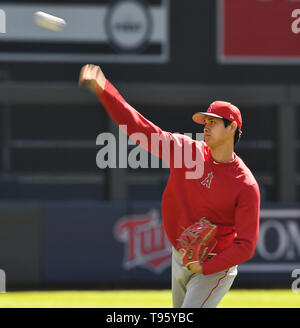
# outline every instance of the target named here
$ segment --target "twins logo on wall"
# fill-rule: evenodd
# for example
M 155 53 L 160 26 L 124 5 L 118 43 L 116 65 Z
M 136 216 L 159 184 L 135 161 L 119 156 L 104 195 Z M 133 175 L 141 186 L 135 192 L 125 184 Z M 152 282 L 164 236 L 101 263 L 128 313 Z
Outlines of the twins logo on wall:
M 252 259 L 240 265 L 239 268 L 240 273 L 254 272 L 261 273 L 292 272 L 295 268 L 299 268 L 300 258 L 300 213 L 298 209 L 261 209 L 260 234 L 255 254 Z M 124 244 L 124 254 L 123 263 L 124 269 L 129 270 L 140 267 L 150 270 L 156 274 L 159 274 L 171 265 L 171 246 L 166 236 L 160 216 L 160 212 L 154 209 L 144 214 L 124 216 L 117 221 L 114 227 L 114 234 L 116 239 Z
M 168 240 L 164 230 L 159 211 L 154 209 L 147 213 L 139 215 L 130 215 L 120 218 L 116 223 L 114 229 L 114 234 L 117 240 L 123 243 L 125 247 L 124 252 L 123 266 L 127 271 L 136 267 L 143 267 L 157 274 L 159 274 L 171 265 L 171 245 Z

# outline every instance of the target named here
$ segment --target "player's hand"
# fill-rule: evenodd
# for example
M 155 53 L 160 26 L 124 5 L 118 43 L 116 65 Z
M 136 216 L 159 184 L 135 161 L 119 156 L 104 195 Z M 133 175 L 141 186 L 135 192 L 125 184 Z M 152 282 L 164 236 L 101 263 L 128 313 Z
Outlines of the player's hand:
M 79 77 L 79 88 L 83 85 L 87 86 L 92 92 L 102 93 L 105 87 L 106 79 L 100 67 L 92 64 L 88 64 L 84 66 L 81 69 Z
M 198 274 L 202 274 L 203 272 L 203 271 L 202 267 L 200 263 L 193 263 L 189 265 L 189 270 L 194 273 Z M 179 249 L 179 253 L 183 256 L 185 252 L 183 248 Z
M 198 274 L 202 274 L 203 272 L 203 271 L 202 267 L 200 263 L 193 263 L 189 265 L 189 268 L 191 272 Z

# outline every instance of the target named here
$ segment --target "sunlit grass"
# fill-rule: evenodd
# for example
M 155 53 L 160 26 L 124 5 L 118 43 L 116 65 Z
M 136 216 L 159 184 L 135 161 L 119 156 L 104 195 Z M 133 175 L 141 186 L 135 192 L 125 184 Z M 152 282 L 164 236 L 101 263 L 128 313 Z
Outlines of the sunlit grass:
M 74 291 L 38 291 L 8 292 L 0 295 L 0 307 L 3 308 L 172 308 L 171 290 L 131 290 L 79 291 Z M 297 294 L 288 289 L 280 290 L 235 290 L 233 289 L 225 296 L 219 305 L 219 308 L 300 308 L 300 293 Z

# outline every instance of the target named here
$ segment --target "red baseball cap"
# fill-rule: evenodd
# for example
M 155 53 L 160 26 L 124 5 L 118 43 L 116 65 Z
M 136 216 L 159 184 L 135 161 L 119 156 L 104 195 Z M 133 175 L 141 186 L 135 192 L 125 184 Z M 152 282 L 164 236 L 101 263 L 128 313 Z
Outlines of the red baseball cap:
M 239 109 L 231 103 L 223 101 L 214 101 L 209 107 L 206 112 L 199 112 L 194 114 L 192 118 L 194 122 L 195 122 L 199 124 L 204 124 L 204 119 L 205 121 L 206 116 L 218 117 L 219 118 L 224 118 L 232 122 L 235 120 L 240 130 L 242 129 L 242 117 Z

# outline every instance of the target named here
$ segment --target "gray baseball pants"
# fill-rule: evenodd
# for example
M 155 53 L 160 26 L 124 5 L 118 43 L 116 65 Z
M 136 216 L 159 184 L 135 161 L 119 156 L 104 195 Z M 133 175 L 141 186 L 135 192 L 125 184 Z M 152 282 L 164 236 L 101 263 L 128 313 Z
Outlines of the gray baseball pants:
M 224 296 L 230 289 L 237 274 L 237 265 L 227 270 L 216 273 L 211 275 L 195 274 L 187 270 L 182 266 L 180 253 L 173 248 L 172 257 L 172 292 L 173 308 L 216 308 Z

